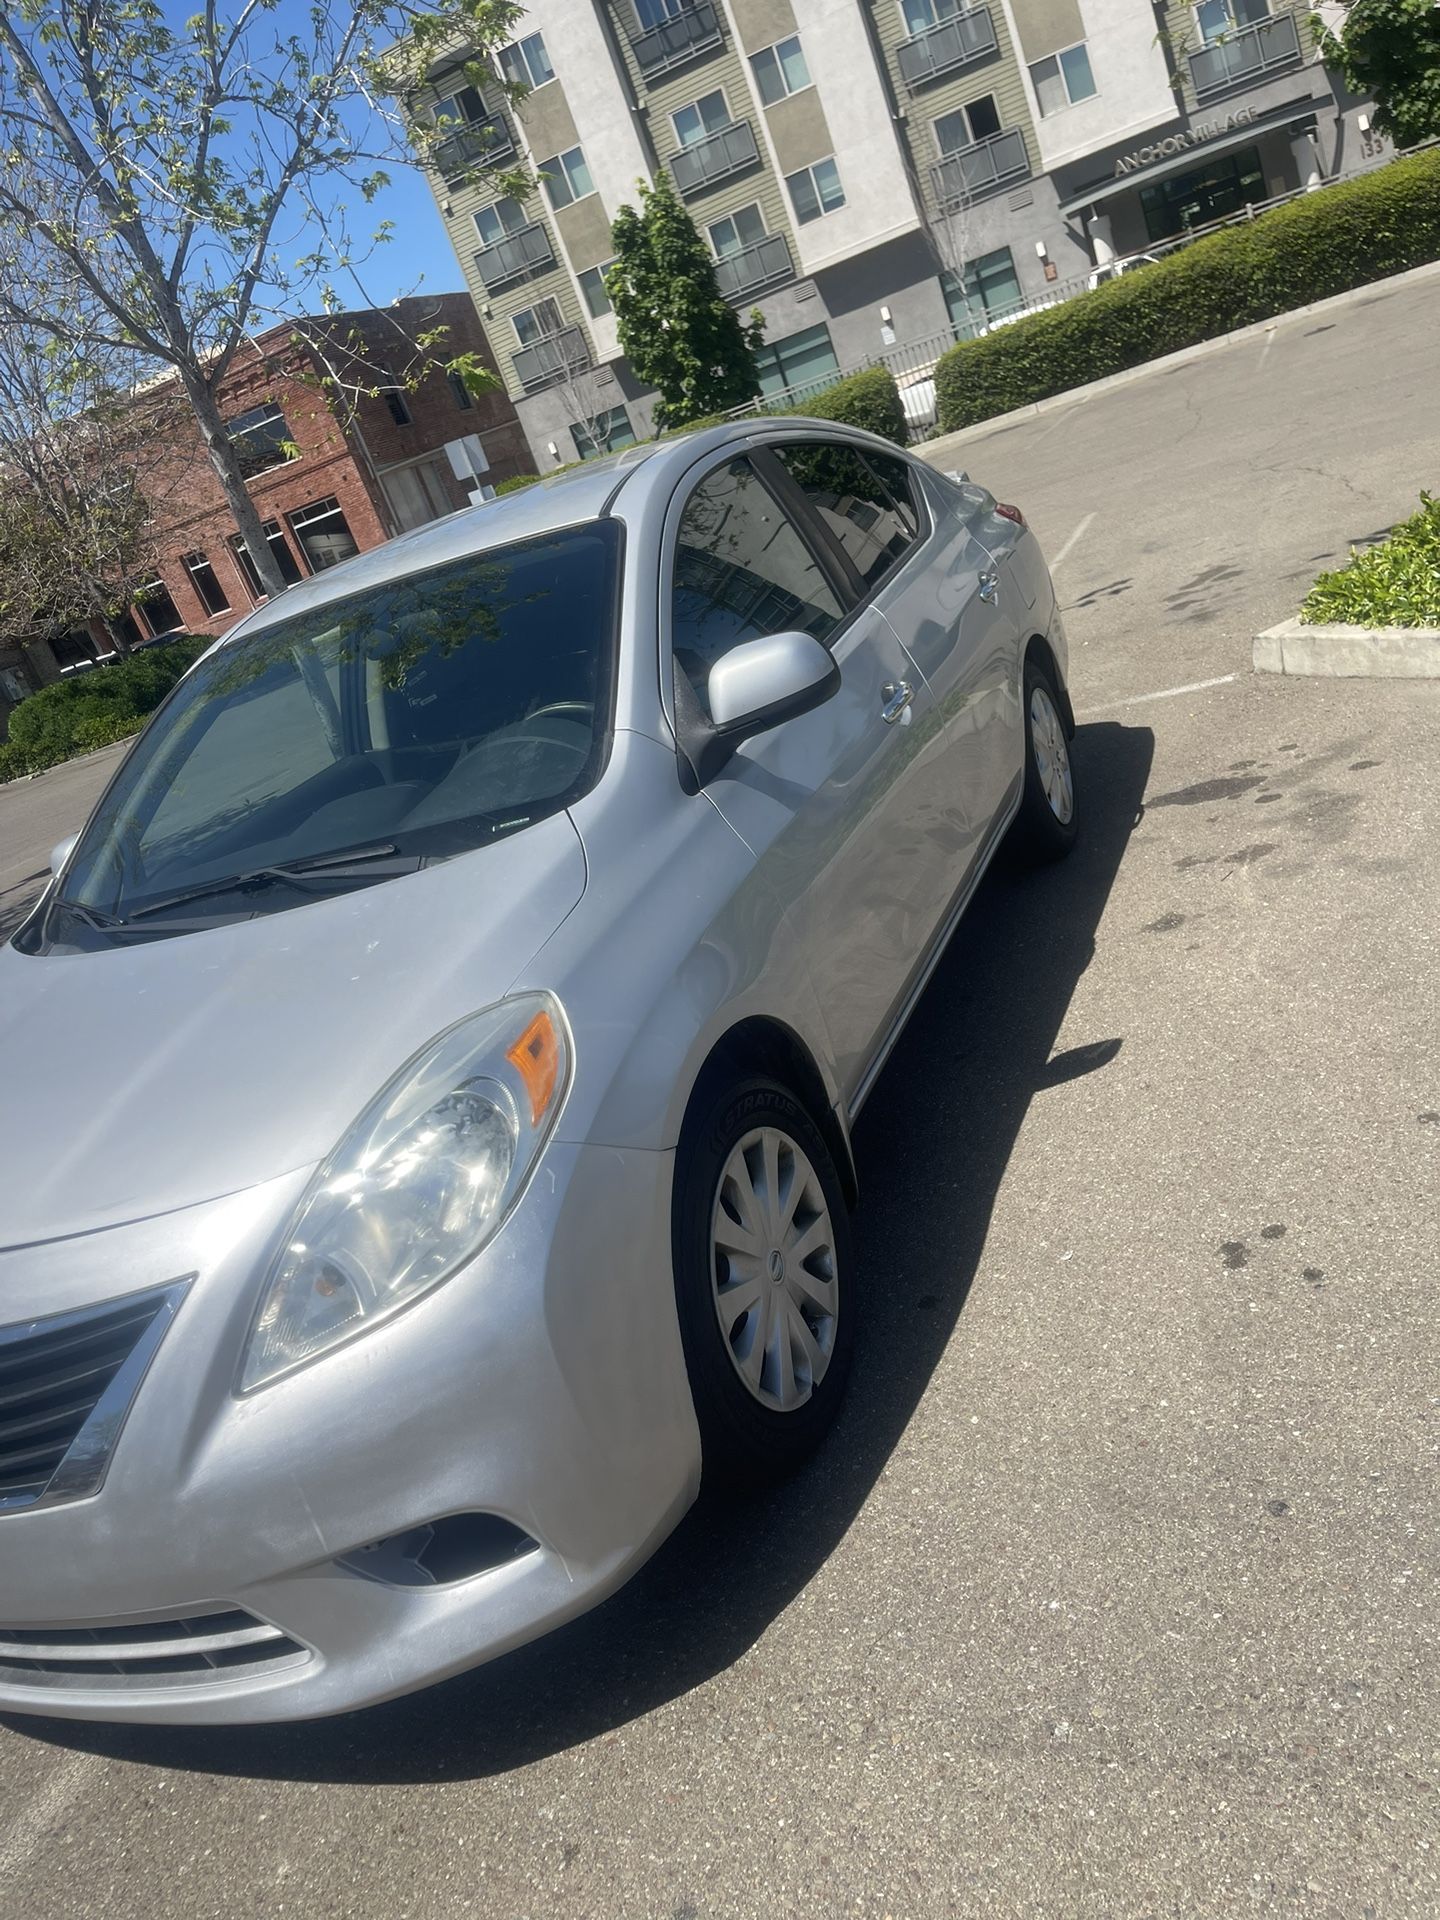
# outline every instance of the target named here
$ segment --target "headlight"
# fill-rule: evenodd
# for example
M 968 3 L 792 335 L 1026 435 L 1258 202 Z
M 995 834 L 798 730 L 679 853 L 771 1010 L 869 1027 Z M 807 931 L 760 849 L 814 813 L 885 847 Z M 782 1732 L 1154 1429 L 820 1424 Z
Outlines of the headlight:
M 295 1214 L 267 1280 L 242 1367 L 238 1391 L 248 1392 L 387 1319 L 442 1282 L 495 1234 L 516 1202 L 553 1126 L 569 1083 L 570 1053 L 563 1014 L 550 995 L 515 996 L 450 1028 L 407 1065 L 372 1102 L 314 1177 Z

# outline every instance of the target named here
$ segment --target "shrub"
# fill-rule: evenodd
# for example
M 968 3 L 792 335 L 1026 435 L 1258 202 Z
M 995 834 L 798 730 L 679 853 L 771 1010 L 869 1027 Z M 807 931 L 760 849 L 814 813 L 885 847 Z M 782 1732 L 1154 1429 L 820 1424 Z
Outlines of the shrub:
M 845 377 L 796 408 L 782 410 L 846 424 L 872 432 L 904 446 L 907 438 L 907 424 L 894 375 L 885 367 L 876 367 Z
M 1354 551 L 1346 567 L 1320 574 L 1301 606 L 1300 620 L 1313 624 L 1333 622 L 1373 627 L 1440 627 L 1440 498 L 1421 492 L 1421 511 L 1394 528 L 1388 538 L 1368 550 Z
M 8 744 L 0 748 L 0 779 L 20 777 L 124 738 L 137 731 L 192 662 L 211 643 L 209 639 L 184 636 L 151 645 L 116 663 L 62 679 L 25 698 L 10 715 Z
M 1440 151 L 1432 150 L 1390 164 L 1374 173 L 1309 194 L 1254 219 L 1201 240 L 1159 262 L 946 352 L 936 367 L 939 429 L 956 430 L 1249 324 L 1440 257 Z
M 507 478 L 496 483 L 495 490 L 497 497 L 521 490 L 539 483 L 541 476 L 537 474 L 521 474 Z

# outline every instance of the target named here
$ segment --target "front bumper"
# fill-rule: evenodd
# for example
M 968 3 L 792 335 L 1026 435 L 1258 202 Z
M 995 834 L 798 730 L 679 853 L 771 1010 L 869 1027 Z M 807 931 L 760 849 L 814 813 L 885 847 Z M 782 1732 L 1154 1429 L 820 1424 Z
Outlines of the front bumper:
M 668 1237 L 673 1155 L 551 1144 L 524 1199 L 500 1235 L 471 1265 L 395 1320 L 243 1401 L 231 1391 L 269 1245 L 305 1182 L 305 1170 L 247 1194 L 103 1234 L 0 1254 L 0 1319 L 54 1312 L 193 1272 L 197 1275 L 135 1401 L 99 1494 L 70 1504 L 0 1515 L 0 1637 L 131 1640 L 124 1627 L 239 1612 L 285 1636 L 286 1657 L 192 1672 L 147 1673 L 143 1659 L 94 1679 L 0 1657 L 0 1710 L 95 1719 L 226 1724 L 304 1718 L 370 1705 L 493 1657 L 577 1615 L 619 1586 L 674 1525 L 699 1490 L 699 1443 L 676 1324 Z M 394 1586 L 342 1563 L 360 1547 L 452 1513 L 496 1514 L 537 1543 L 519 1558 L 445 1586 Z

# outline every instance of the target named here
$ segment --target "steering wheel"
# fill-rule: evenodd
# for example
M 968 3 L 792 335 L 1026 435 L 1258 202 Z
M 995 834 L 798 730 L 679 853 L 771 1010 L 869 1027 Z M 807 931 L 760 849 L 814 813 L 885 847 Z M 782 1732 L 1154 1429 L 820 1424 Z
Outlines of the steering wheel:
M 578 716 L 586 718 L 593 718 L 594 710 L 594 702 L 579 700 L 560 700 L 548 704 L 526 716 L 521 724 L 526 725 L 547 717 L 561 717 Z

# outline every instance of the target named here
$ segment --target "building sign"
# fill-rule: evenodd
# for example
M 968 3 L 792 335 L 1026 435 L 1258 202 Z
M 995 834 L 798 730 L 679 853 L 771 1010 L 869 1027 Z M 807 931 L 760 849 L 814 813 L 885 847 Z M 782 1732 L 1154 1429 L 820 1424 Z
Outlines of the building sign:
M 1255 107 L 1239 107 L 1223 119 L 1194 125 L 1151 145 L 1147 145 L 1117 159 L 1115 167 L 1115 177 L 1121 177 L 1149 166 L 1157 161 L 1200 146 L 1235 128 L 1245 126 L 1253 122 L 1257 116 Z

